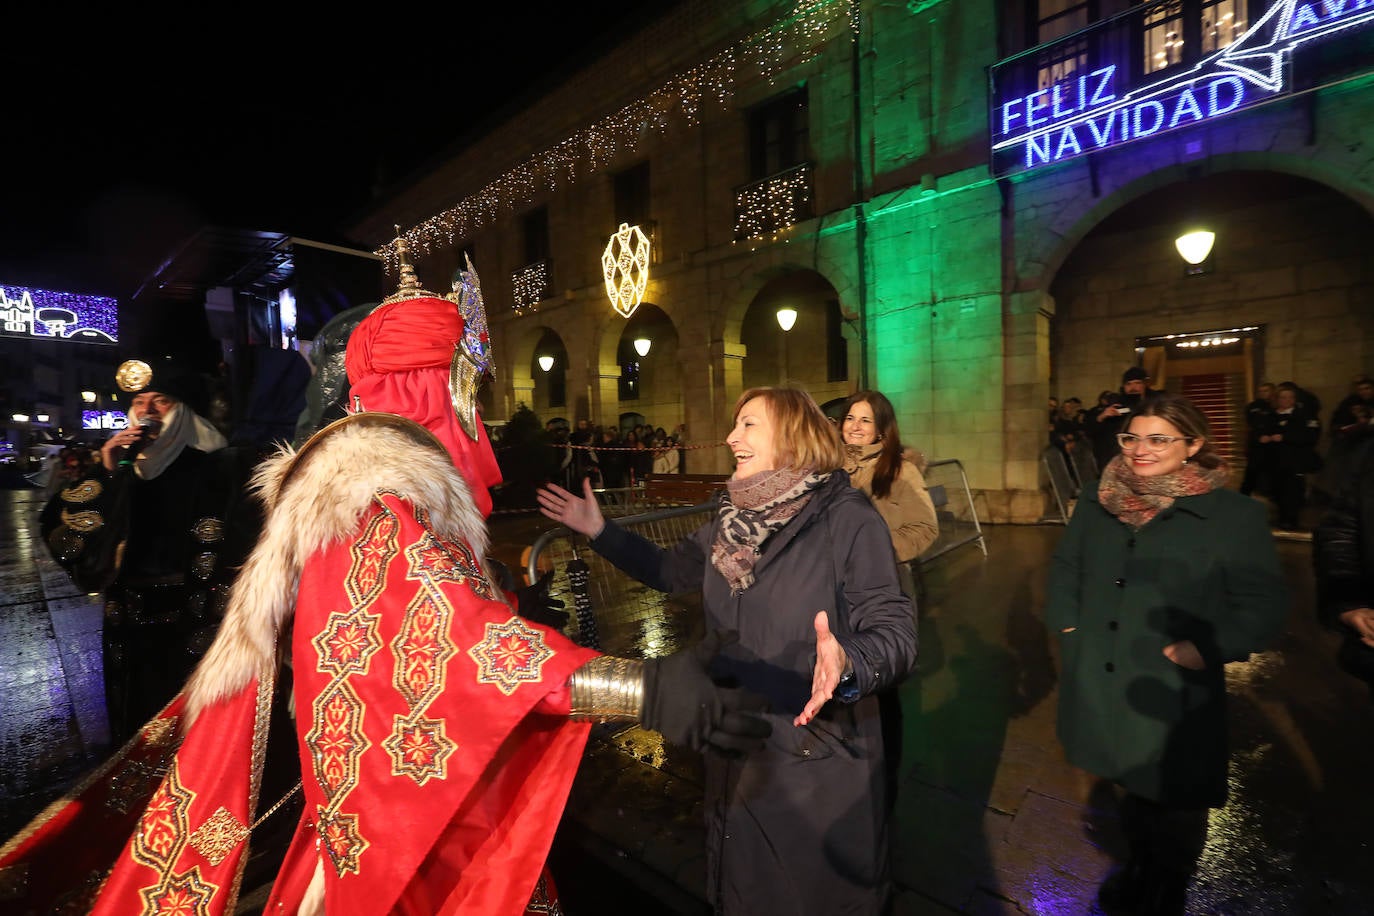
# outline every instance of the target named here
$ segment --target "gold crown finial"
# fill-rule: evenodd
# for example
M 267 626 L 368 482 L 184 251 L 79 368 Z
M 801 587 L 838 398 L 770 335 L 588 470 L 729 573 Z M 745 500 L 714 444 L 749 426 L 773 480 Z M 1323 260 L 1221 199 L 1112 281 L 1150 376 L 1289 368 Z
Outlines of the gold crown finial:
M 403 300 L 426 297 L 437 298 L 435 294 L 421 287 L 415 270 L 409 259 L 409 249 L 398 224 L 395 229 L 397 234 L 394 243 L 399 265 L 400 282 L 397 291 L 383 300 L 383 304 Z

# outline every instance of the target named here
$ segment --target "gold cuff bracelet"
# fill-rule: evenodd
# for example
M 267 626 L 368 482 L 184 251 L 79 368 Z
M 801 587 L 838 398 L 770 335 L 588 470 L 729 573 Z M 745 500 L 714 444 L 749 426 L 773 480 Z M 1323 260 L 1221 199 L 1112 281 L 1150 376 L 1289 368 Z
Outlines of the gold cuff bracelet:
M 571 702 L 571 718 L 575 720 L 610 721 L 639 721 L 643 703 L 643 661 L 611 656 L 598 656 L 577 669 L 570 678 Z

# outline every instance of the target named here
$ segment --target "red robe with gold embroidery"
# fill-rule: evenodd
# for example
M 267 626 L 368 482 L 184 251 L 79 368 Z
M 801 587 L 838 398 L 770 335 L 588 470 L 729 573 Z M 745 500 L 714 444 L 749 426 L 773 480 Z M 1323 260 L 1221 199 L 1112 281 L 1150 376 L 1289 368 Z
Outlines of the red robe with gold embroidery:
M 0 851 L 0 877 L 24 875 L 33 912 L 61 912 L 53 901 L 66 892 L 73 912 L 225 914 L 233 912 L 256 816 L 277 639 L 291 617 L 295 713 L 306 805 L 266 911 L 292 913 L 322 885 L 326 913 L 520 914 L 531 900 L 586 739 L 588 726 L 569 721 L 568 677 L 595 654 L 514 615 L 478 562 L 486 549 L 485 525 L 453 463 L 414 424 L 363 414 L 337 423 L 298 455 L 288 450 L 265 463 L 255 482 L 270 510 L 262 539 L 241 572 L 221 633 L 184 692 L 76 795 L 57 803 Z M 115 862 L 103 884 L 101 863 Z
M 586 729 L 568 725 L 567 679 L 594 654 L 513 615 L 494 590 L 468 544 L 436 537 L 425 525 L 425 515 L 393 495 L 379 496 L 354 541 L 319 553 L 305 566 L 292 646 L 301 759 L 310 763 L 305 816 L 293 850 L 318 845 L 325 855 L 326 896 L 330 913 L 519 913 L 530 896 L 558 821 L 548 811 L 561 811 L 585 743 Z M 294 893 L 279 882 L 274 899 Z

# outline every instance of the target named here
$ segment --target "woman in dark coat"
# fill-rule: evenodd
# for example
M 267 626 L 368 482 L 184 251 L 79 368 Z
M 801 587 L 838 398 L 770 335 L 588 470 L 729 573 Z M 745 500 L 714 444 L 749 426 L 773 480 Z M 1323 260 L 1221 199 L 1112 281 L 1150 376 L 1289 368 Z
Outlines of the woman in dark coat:
M 1262 505 L 1225 488 L 1227 468 L 1211 447 L 1206 419 L 1188 400 L 1163 395 L 1142 404 L 1120 437 L 1122 453 L 1104 468 L 1101 482 L 1086 487 L 1053 559 L 1047 594 L 1046 624 L 1061 636 L 1062 656 L 1058 732 L 1070 762 L 1125 789 L 1120 814 L 1131 852 L 1126 865 L 1102 884 L 1098 898 L 1108 912 L 1183 914 L 1187 886 L 1205 842 L 1208 810 L 1226 803 L 1228 756 L 1224 665 L 1265 649 L 1284 624 L 1287 603 L 1279 563 Z
M 707 893 L 718 914 L 879 914 L 889 894 L 883 750 L 876 694 L 913 670 L 917 643 L 909 604 L 900 589 L 887 526 L 869 501 L 840 470 L 845 455 L 835 430 L 809 395 L 797 389 L 768 388 L 745 391 L 736 406 L 734 428 L 727 441 L 738 464 L 714 520 L 667 551 L 603 519 L 590 489 L 580 498 L 553 486 L 539 492 L 544 514 L 592 538 L 593 548 L 640 581 L 666 591 L 702 590 L 707 630 L 738 633 L 738 641 L 717 657 L 720 673 L 768 700 L 773 731 L 765 749 L 742 759 L 706 757 Z

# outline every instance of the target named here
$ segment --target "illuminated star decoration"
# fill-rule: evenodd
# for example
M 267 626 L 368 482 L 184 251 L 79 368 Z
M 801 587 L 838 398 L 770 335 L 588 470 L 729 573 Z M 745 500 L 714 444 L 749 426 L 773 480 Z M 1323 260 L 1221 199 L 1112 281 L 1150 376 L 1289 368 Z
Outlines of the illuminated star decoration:
M 539 682 L 542 678 L 542 665 L 555 654 L 545 643 L 541 632 L 524 624 L 518 617 L 513 617 L 503 624 L 486 623 L 485 628 L 485 639 L 470 649 L 468 653 L 479 666 L 478 683 L 492 684 L 508 696 L 523 682 Z
M 639 227 L 621 223 L 617 232 L 612 234 L 602 255 L 602 262 L 606 291 L 615 310 L 625 318 L 629 319 L 643 300 L 649 276 L 650 242 Z

